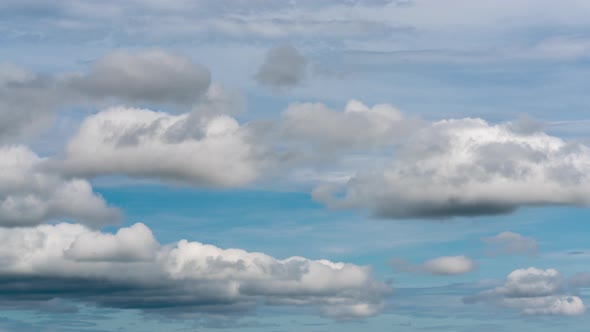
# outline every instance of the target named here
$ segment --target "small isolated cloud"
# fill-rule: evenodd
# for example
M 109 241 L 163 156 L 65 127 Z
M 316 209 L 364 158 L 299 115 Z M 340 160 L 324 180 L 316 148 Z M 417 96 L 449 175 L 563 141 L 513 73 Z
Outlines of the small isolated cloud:
M 516 309 L 524 314 L 537 315 L 579 315 L 585 312 L 585 306 L 581 298 L 577 296 L 567 294 L 567 284 L 561 274 L 556 269 L 550 269 L 544 270 L 532 267 L 525 269 L 519 269 L 512 272 L 508 275 L 503 285 L 489 290 L 483 291 L 471 296 L 464 298 L 464 303 L 481 303 Z
M 538 254 L 539 247 L 537 241 L 532 237 L 526 237 L 517 233 L 506 231 L 495 236 L 482 239 L 489 247 L 489 253 L 492 255 L 504 254 L 517 255 L 522 255 L 534 257 Z
M 463 255 L 458 256 L 443 256 L 428 260 L 420 264 L 412 264 L 403 260 L 395 259 L 390 261 L 389 265 L 398 270 L 413 273 L 422 273 L 436 275 L 460 275 L 468 273 L 476 269 L 477 265 L 473 260 Z
M 195 113 L 176 115 L 144 109 L 125 108 L 119 107 L 105 110 L 87 118 L 82 124 L 78 132 L 67 145 L 64 166 L 70 173 L 90 176 L 108 174 L 124 174 L 134 177 L 150 177 L 173 181 L 187 182 L 197 185 L 220 187 L 241 186 L 257 178 L 264 162 L 256 146 L 249 143 L 247 130 L 233 118 L 225 115 L 205 116 Z
M 514 131 L 511 123 L 492 125 L 482 119 L 462 119 L 438 121 L 418 131 L 399 144 L 389 166 L 373 171 L 371 165 L 351 178 L 344 188 L 344 192 L 322 190 L 315 198 L 333 208 L 364 208 L 379 217 L 396 219 L 411 218 L 446 218 L 458 216 L 471 216 L 494 215 L 510 213 L 522 206 L 566 205 L 571 206 L 587 205 L 590 201 L 590 149 L 581 143 L 565 141 L 538 131 L 530 132 Z
M 78 179 L 67 179 L 51 171 L 45 164 L 47 160 L 38 156 L 26 147 L 20 146 L 0 146 L 0 227 L 12 227 L 33 226 L 57 218 L 68 218 L 80 220 L 89 225 L 98 226 L 112 223 L 118 220 L 120 212 L 114 208 L 107 206 L 103 198 L 93 192 L 91 185 L 86 180 Z
M 281 45 L 271 48 L 268 52 L 264 61 L 259 68 L 255 77 L 259 84 L 273 88 L 279 89 L 288 88 L 292 88 L 302 83 L 306 76 L 307 66 L 307 60 L 293 45 Z
M 201 314 L 227 315 L 252 312 L 258 305 L 279 306 L 307 306 L 318 309 L 320 314 L 338 319 L 360 318 L 375 315 L 383 308 L 385 299 L 391 292 L 390 286 L 374 279 L 370 268 L 351 264 L 294 257 L 280 260 L 262 253 L 250 252 L 239 249 L 223 249 L 210 245 L 183 240 L 167 245 L 157 244 L 149 228 L 140 223 L 120 229 L 114 234 L 98 232 L 78 224 L 61 223 L 56 225 L 43 225 L 32 228 L 0 228 L 0 240 L 3 244 L 0 251 L 0 286 L 4 291 L 0 301 L 0 307 L 27 304 L 38 306 L 58 298 L 111 308 L 137 309 L 165 315 L 191 315 L 196 318 Z

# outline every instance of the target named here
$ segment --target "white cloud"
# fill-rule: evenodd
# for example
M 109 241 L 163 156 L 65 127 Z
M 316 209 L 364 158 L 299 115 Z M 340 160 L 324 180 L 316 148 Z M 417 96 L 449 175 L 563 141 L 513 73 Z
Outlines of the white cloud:
M 577 296 L 570 295 L 566 294 L 566 284 L 563 277 L 557 270 L 553 269 L 542 270 L 534 267 L 524 269 L 519 269 L 512 272 L 508 275 L 503 285 L 490 290 L 480 292 L 472 296 L 465 298 L 465 302 L 470 303 L 482 302 L 520 310 L 525 314 L 579 315 L 585 312 L 585 306 L 582 300 Z
M 417 273 L 423 273 L 435 275 L 459 275 L 469 273 L 477 268 L 477 264 L 471 259 L 463 255 L 458 256 L 443 256 L 431 259 L 426 261 L 421 264 L 412 264 L 405 261 L 404 260 L 394 259 L 390 261 L 390 265 L 396 269 L 406 272 Z
M 105 201 L 93 192 L 89 183 L 81 179 L 66 179 L 54 173 L 45 166 L 46 159 L 38 156 L 27 148 L 22 146 L 0 146 L 0 226 L 6 227 L 27 226 L 36 225 L 55 218 L 69 218 L 81 220 L 90 225 L 102 225 L 116 221 L 119 215 L 119 211 L 106 205 Z
M 121 173 L 136 177 L 151 177 L 174 181 L 186 181 L 196 185 L 227 187 L 243 185 L 256 179 L 264 164 L 257 147 L 249 143 L 247 130 L 234 119 L 228 116 L 203 116 L 193 113 L 175 115 L 143 109 L 124 108 L 120 107 L 108 109 L 86 119 L 82 124 L 77 135 L 71 139 L 66 148 L 65 168 L 76 174 L 95 175 Z
M 483 240 L 490 248 L 490 254 L 494 255 L 499 254 L 525 255 L 528 256 L 536 256 L 538 252 L 539 248 L 537 241 L 531 237 L 526 237 L 520 234 L 508 231 L 497 234 L 496 236 L 484 238 Z
M 4 245 L 0 250 L 0 282 L 4 290 L 13 287 L 12 279 L 18 280 L 19 291 L 13 296 L 4 297 L 4 301 L 18 301 L 22 298 L 32 301 L 47 301 L 54 297 L 92 303 L 108 307 L 129 308 L 166 312 L 172 307 L 178 312 L 227 314 L 252 310 L 259 304 L 311 306 L 319 308 L 321 314 L 341 319 L 372 316 L 383 308 L 385 298 L 391 291 L 389 286 L 373 279 L 370 268 L 351 264 L 294 257 L 280 260 L 264 254 L 236 249 L 223 249 L 210 245 L 184 240 L 168 245 L 158 245 L 148 228 L 142 224 L 136 224 L 128 228 L 122 228 L 114 235 L 91 230 L 81 225 L 63 223 L 55 225 L 43 225 L 33 228 L 0 228 L 0 239 Z
M 361 171 L 348 181 L 343 199 L 333 197 L 334 189 L 319 188 L 315 193 L 316 199 L 336 208 L 354 207 L 368 209 L 373 215 L 389 218 L 441 218 L 457 216 L 472 216 L 508 213 L 522 206 L 559 205 L 584 205 L 589 203 L 590 191 L 590 150 L 587 146 L 538 132 L 523 132 L 511 123 L 492 125 L 480 119 L 459 119 L 436 122 L 412 135 L 397 148 L 394 159 L 389 166 L 377 171 Z

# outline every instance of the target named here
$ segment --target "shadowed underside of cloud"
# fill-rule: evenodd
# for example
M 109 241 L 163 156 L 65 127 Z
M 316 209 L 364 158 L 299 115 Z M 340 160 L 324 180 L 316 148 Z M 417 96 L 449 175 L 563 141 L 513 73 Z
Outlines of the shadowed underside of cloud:
M 411 136 L 397 148 L 394 159 L 389 167 L 371 172 L 362 170 L 347 183 L 341 197 L 337 199 L 338 188 L 333 186 L 318 187 L 313 194 L 315 199 L 335 208 L 365 208 L 376 216 L 387 218 L 440 218 L 502 214 L 511 212 L 522 206 L 563 205 L 588 205 L 590 194 L 590 149 L 584 145 L 563 140 L 537 131 L 528 132 L 511 123 L 491 125 L 480 119 L 459 119 L 435 122 Z
M 4 245 L 0 249 L 0 289 L 0 306 L 9 307 L 21 303 L 43 303 L 56 297 L 114 308 L 133 308 L 165 314 L 200 313 L 233 314 L 253 311 L 259 304 L 309 306 L 318 308 L 322 315 L 343 319 L 371 316 L 379 312 L 384 304 L 384 299 L 391 291 L 389 286 L 373 279 L 370 268 L 356 265 L 295 257 L 279 260 L 264 254 L 235 249 L 223 249 L 210 245 L 182 240 L 174 244 L 160 245 L 146 226 L 139 223 L 127 228 L 122 228 L 115 234 L 100 233 L 77 224 L 44 225 L 33 228 L 0 228 L 0 239 Z
M 523 314 L 538 315 L 579 315 L 585 312 L 585 306 L 580 297 L 567 294 L 567 284 L 562 276 L 557 270 L 553 269 L 543 270 L 531 267 L 526 269 L 519 269 L 512 272 L 508 275 L 503 285 L 490 290 L 484 291 L 468 297 L 464 298 L 464 303 L 483 303 L 520 310 Z

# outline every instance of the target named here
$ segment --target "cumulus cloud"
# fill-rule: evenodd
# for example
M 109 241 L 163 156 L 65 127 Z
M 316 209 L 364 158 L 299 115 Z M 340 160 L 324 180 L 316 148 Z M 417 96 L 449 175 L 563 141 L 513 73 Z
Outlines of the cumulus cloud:
M 255 77 L 259 84 L 275 88 L 291 88 L 297 86 L 305 79 L 307 68 L 307 60 L 296 48 L 291 45 L 280 45 L 269 50 L 264 61 L 259 68 Z
M 385 297 L 392 291 L 389 286 L 373 279 L 370 268 L 351 264 L 294 257 L 280 260 L 264 254 L 236 249 L 223 249 L 210 245 L 184 240 L 168 245 L 159 245 L 147 227 L 139 223 L 127 228 L 122 228 L 115 234 L 100 233 L 78 224 L 61 223 L 56 225 L 43 225 L 32 228 L 0 228 L 0 239 L 3 245 L 0 251 L 0 285 L 5 291 L 0 301 L 15 303 L 22 301 L 48 301 L 55 297 L 108 307 L 141 309 L 164 314 L 183 313 L 211 313 L 224 314 L 247 312 L 255 309 L 258 304 L 309 306 L 318 308 L 321 314 L 340 319 L 364 317 L 374 315 L 382 309 Z
M 46 159 L 38 156 L 26 147 L 20 146 L 0 146 L 0 227 L 32 226 L 56 218 L 70 218 L 80 220 L 90 225 L 97 226 L 110 223 L 119 217 L 119 210 L 107 206 L 103 198 L 94 193 L 89 183 L 81 179 L 66 179 L 56 174 L 44 166 Z
M 106 54 L 95 62 L 87 73 L 74 75 L 65 80 L 67 88 L 92 98 L 113 98 L 131 102 L 181 104 L 189 105 L 194 103 L 205 94 L 211 82 L 211 77 L 209 70 L 195 63 L 189 57 L 173 54 L 158 50 L 140 52 L 116 51 Z
M 578 315 L 584 313 L 586 307 L 580 297 L 566 294 L 567 286 L 562 275 L 556 269 L 550 269 L 544 270 L 532 267 L 525 269 L 518 269 L 510 273 L 505 280 L 504 284 L 493 289 L 484 291 L 468 297 L 463 300 L 467 303 L 486 303 L 520 310 L 524 314 L 545 315 L 549 314 L 554 315 Z
M 121 173 L 137 177 L 151 177 L 174 181 L 187 181 L 196 185 L 226 187 L 244 185 L 257 177 L 264 164 L 257 147 L 248 142 L 248 131 L 234 119 L 228 116 L 203 117 L 190 113 L 176 115 L 144 109 L 122 108 L 108 109 L 86 119 L 82 124 L 76 136 L 71 139 L 66 148 L 65 168 L 72 173 L 88 175 L 115 174 Z
M 393 259 L 388 263 L 397 270 L 413 273 L 423 273 L 435 275 L 459 275 L 469 273 L 477 268 L 477 264 L 471 259 L 463 255 L 458 256 L 443 256 L 428 260 L 420 264 L 412 264 L 400 259 Z
M 495 255 L 500 254 L 523 255 L 530 256 L 532 257 L 537 255 L 539 247 L 537 241 L 532 237 L 526 237 L 517 233 L 506 231 L 500 233 L 496 236 L 484 238 L 483 241 L 490 247 L 489 250 L 490 254 Z
M 444 218 L 456 216 L 473 216 L 503 214 L 511 212 L 522 206 L 559 205 L 585 205 L 589 203 L 590 191 L 590 149 L 583 144 L 571 142 L 540 132 L 515 132 L 510 124 L 491 125 L 480 119 L 440 120 L 418 131 L 397 147 L 394 160 L 389 166 L 377 171 L 361 171 L 347 182 L 343 194 L 331 187 L 318 188 L 313 197 L 333 208 L 363 208 L 380 217 L 391 218 Z

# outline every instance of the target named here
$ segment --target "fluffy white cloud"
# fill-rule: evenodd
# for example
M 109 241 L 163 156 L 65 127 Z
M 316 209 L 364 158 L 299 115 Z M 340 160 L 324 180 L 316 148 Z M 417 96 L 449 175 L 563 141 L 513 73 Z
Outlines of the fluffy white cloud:
M 264 165 L 264 160 L 259 153 L 259 149 L 248 142 L 248 131 L 234 119 L 228 116 L 201 116 L 194 113 L 175 115 L 143 109 L 123 108 L 111 108 L 90 117 L 83 122 L 78 133 L 67 145 L 65 166 L 71 173 L 88 175 L 115 174 L 122 173 L 137 177 L 152 177 L 175 181 L 186 181 L 199 185 L 226 187 L 243 185 L 255 179 Z
M 93 192 L 91 186 L 87 181 L 79 179 L 66 179 L 49 170 L 44 164 L 47 159 L 38 156 L 27 148 L 20 146 L 0 146 L 0 226 L 7 227 L 36 225 L 48 220 L 58 218 L 70 218 L 80 220 L 90 225 L 102 225 L 117 219 L 119 215 L 118 210 L 107 206 L 104 200 Z
M 471 259 L 463 255 L 458 256 L 443 256 L 428 260 L 420 264 L 411 264 L 403 260 L 396 259 L 390 260 L 390 265 L 396 269 L 406 272 L 419 273 L 425 273 L 435 275 L 459 275 L 471 272 L 477 268 L 477 264 Z
M 148 228 L 143 223 L 120 229 L 116 234 L 99 233 L 77 224 L 42 225 L 34 228 L 0 228 L 0 239 L 4 245 L 0 249 L 0 283 L 3 289 L 19 288 L 19 292 L 4 296 L 2 300 L 16 302 L 21 299 L 41 301 L 51 300 L 53 296 L 111 307 L 140 309 L 166 312 L 170 308 L 180 312 L 204 313 L 217 312 L 226 314 L 251 310 L 263 302 L 269 305 L 302 305 L 318 307 L 322 314 L 336 318 L 366 317 L 378 313 L 384 304 L 384 299 L 391 291 L 389 286 L 373 279 L 370 268 L 357 265 L 296 257 L 280 260 L 264 254 L 236 249 L 223 249 L 210 245 L 184 240 L 168 245 L 158 245 Z
M 315 198 L 333 207 L 355 207 L 367 209 L 377 216 L 389 218 L 440 218 L 456 216 L 472 216 L 508 213 L 522 206 L 557 205 L 584 205 L 589 203 L 590 191 L 590 148 L 578 143 L 565 141 L 538 131 L 524 131 L 518 126 L 511 123 L 492 125 L 480 119 L 441 120 L 417 132 L 400 145 L 390 166 L 378 171 L 361 171 L 347 182 L 344 198 L 338 199 L 333 196 L 335 190 L 320 188 L 315 192 Z
M 512 272 L 508 275 L 503 285 L 490 290 L 484 291 L 469 297 L 465 298 L 465 302 L 472 303 L 480 302 L 518 309 L 525 314 L 579 315 L 585 311 L 585 306 L 582 300 L 578 296 L 568 295 L 565 292 L 566 284 L 563 277 L 557 270 L 553 269 L 542 270 L 534 267 L 524 269 L 519 269 Z
M 508 254 L 519 255 L 536 256 L 539 248 L 537 241 L 531 237 L 526 237 L 517 233 L 506 231 L 498 234 L 492 237 L 484 238 L 483 241 L 490 246 L 490 252 L 492 255 L 501 254 Z

